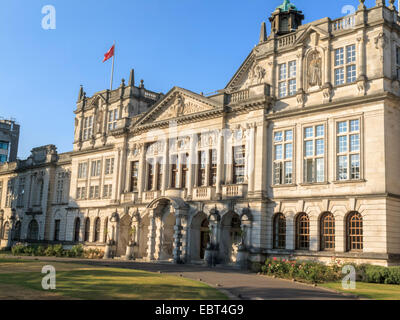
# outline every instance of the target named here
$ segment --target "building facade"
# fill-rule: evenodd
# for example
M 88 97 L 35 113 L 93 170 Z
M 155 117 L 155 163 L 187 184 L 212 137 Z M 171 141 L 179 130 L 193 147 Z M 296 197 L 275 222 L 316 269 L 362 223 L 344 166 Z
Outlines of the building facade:
M 400 185 L 396 168 L 400 153 L 400 145 L 396 142 L 400 136 L 400 19 L 392 1 L 377 0 L 375 7 L 367 8 L 362 0 L 353 15 L 334 20 L 326 18 L 302 25 L 304 14 L 286 0 L 270 15 L 271 33 L 267 35 L 265 22 L 261 27 L 260 40 L 225 88 L 213 96 L 204 96 L 176 86 L 164 95 L 145 89 L 143 81 L 136 87 L 133 70 L 127 85 L 123 79 L 119 89 L 99 92 L 88 98 L 81 87 L 75 112 L 74 148 L 72 152 L 58 155 L 53 145 L 32 150 L 32 156 L 26 161 L 6 164 L 0 167 L 0 209 L 2 246 L 10 246 L 17 241 L 63 243 L 66 247 L 80 242 L 89 247 L 103 248 L 108 256 L 155 260 L 172 260 L 178 263 L 201 261 L 212 253 L 219 263 L 241 263 L 245 260 L 261 261 L 267 256 L 328 261 L 334 256 L 343 260 L 388 265 L 400 264 Z
M 20 126 L 16 122 L 12 120 L 8 120 L 0 119 L 0 164 L 7 162 L 15 162 L 17 158 L 18 146 L 19 140 Z

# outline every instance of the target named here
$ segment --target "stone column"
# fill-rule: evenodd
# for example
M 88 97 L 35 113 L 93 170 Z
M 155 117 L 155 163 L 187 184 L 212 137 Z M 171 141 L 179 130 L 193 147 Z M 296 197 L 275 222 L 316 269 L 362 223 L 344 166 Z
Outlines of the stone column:
M 181 252 L 182 242 L 182 216 L 180 210 L 176 210 L 175 216 L 176 220 L 176 222 L 174 228 L 174 243 L 173 254 L 174 264 L 178 264 L 182 263 L 181 258 L 182 250 Z
M 247 145 L 248 145 L 247 151 L 249 155 L 248 160 L 247 168 L 248 178 L 248 192 L 253 194 L 254 190 L 254 185 L 255 169 L 256 147 L 256 141 L 255 128 L 256 128 L 254 124 L 249 124 L 248 127 Z
M 140 156 L 139 168 L 138 187 L 138 197 L 141 201 L 144 188 L 145 177 L 146 175 L 145 171 L 146 167 L 146 162 L 145 145 L 144 143 L 141 147 Z
M 163 174 L 162 191 L 162 195 L 165 195 L 165 193 L 168 188 L 169 174 L 168 170 L 169 166 L 169 141 L 167 138 L 165 141 L 163 159 L 163 168 L 162 166 Z
M 217 176 L 216 181 L 217 179 L 216 188 L 216 194 L 218 195 L 222 195 L 222 186 L 224 179 L 224 136 L 222 130 L 218 138 L 217 149 L 217 164 L 218 162 L 217 169 Z
M 151 261 L 155 259 L 154 254 L 155 256 L 155 242 L 156 232 L 155 209 L 149 209 L 150 211 L 149 215 L 150 221 L 148 239 L 147 259 Z
M 181 221 L 182 230 L 181 232 L 182 236 L 181 240 L 182 244 L 181 251 L 181 261 L 184 263 L 188 262 L 187 261 L 189 248 L 188 250 L 188 234 L 189 236 L 188 230 L 189 228 L 188 221 L 189 223 L 188 218 L 186 211 L 182 216 Z
M 187 160 L 188 172 L 189 176 L 188 181 L 188 186 L 186 186 L 188 191 L 188 197 L 192 196 L 193 191 L 194 179 L 194 171 L 195 173 L 194 167 L 194 163 L 196 163 L 195 158 L 196 147 L 197 139 L 195 138 L 196 134 L 193 134 L 190 138 L 190 145 L 189 156 Z
M 155 227 L 154 252 L 154 259 L 156 260 L 160 260 L 161 258 L 163 241 L 163 216 L 159 214 L 157 214 L 155 218 Z

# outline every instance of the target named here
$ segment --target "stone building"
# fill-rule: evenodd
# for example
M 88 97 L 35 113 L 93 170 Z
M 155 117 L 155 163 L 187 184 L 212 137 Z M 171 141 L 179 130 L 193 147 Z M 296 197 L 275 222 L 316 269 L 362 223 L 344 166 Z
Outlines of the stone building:
M 17 157 L 19 138 L 20 126 L 13 120 L 8 120 L 0 119 L 0 164 L 7 162 L 12 162 L 16 161 Z
M 29 160 L 0 166 L 0 200 L 3 246 L 10 246 L 15 241 L 53 241 L 71 245 L 78 243 L 107 250 L 107 255 L 118 257 L 131 256 L 147 260 L 172 260 L 178 263 L 199 261 L 212 251 L 219 264 L 261 260 L 268 256 L 326 261 L 332 258 L 385 265 L 399 264 L 400 258 L 400 185 L 396 167 L 400 154 L 400 145 L 396 142 L 400 134 L 400 19 L 392 1 L 377 0 L 374 7 L 366 8 L 362 0 L 353 15 L 334 20 L 326 18 L 302 25 L 304 14 L 286 0 L 270 15 L 271 33 L 267 36 L 266 23 L 262 23 L 259 43 L 250 53 L 226 87 L 209 97 L 176 87 L 164 95 L 147 90 L 142 82 L 137 88 L 132 70 L 128 84 L 123 80 L 118 89 L 99 92 L 88 98 L 81 87 L 75 113 L 74 147 L 71 153 L 57 155 L 53 146 L 34 149 Z

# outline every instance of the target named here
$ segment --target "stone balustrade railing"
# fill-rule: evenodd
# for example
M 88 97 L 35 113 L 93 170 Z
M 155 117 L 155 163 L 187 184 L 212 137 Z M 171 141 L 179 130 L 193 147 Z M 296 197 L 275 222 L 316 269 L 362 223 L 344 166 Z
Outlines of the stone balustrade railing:
M 355 16 L 353 15 L 349 15 L 351 16 L 348 16 L 334 20 L 331 23 L 332 28 L 332 32 L 335 32 L 349 29 L 355 26 Z

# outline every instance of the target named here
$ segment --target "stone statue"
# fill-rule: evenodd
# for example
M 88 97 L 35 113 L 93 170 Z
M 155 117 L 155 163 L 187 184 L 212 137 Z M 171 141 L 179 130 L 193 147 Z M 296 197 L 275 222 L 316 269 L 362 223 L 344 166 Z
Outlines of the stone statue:
M 322 82 L 322 60 L 318 52 L 316 51 L 315 51 L 309 56 L 308 61 L 309 61 L 308 66 L 307 78 L 309 87 L 321 86 Z

